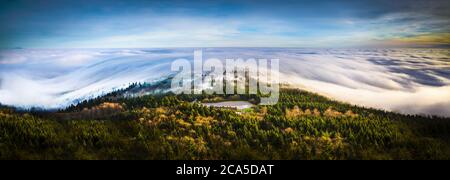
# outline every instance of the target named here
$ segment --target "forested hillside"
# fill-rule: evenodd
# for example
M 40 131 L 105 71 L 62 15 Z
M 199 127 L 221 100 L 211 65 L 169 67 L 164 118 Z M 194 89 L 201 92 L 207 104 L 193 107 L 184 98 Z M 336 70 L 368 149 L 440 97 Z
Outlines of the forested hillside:
M 33 111 L 22 112 L 6 107 L 0 107 L 0 159 L 450 159 L 450 118 L 411 116 L 355 106 L 331 100 L 319 95 L 295 89 L 282 89 L 278 104 L 271 106 L 257 106 L 239 111 L 229 108 L 216 108 L 203 106 L 200 102 L 213 102 L 231 100 L 244 100 L 254 103 L 258 102 L 258 96 L 180 95 L 165 94 L 136 97 L 124 97 L 114 93 L 73 106 L 57 112 Z

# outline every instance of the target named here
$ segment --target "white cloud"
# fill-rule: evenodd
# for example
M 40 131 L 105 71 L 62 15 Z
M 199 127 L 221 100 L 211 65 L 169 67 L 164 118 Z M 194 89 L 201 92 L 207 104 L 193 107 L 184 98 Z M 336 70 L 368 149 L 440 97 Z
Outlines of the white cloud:
M 365 106 L 397 111 L 405 113 L 430 114 L 450 116 L 450 65 L 446 59 L 449 50 L 409 49 L 377 49 L 366 50 L 346 49 L 334 50 L 312 49 L 301 49 L 229 48 L 225 49 L 215 48 L 207 48 L 204 52 L 204 58 L 213 57 L 221 59 L 230 58 L 273 58 L 280 59 L 281 80 L 293 84 L 294 86 L 317 92 L 335 99 Z M 132 82 L 152 81 L 160 79 L 170 74 L 170 61 L 180 58 L 192 57 L 193 50 L 187 49 L 158 49 L 154 50 L 126 49 L 110 49 L 94 50 L 74 50 L 70 51 L 56 50 L 25 50 L 19 53 L 28 61 L 22 62 L 26 67 L 15 69 L 6 69 L 0 72 L 0 103 L 26 107 L 35 106 L 49 108 L 54 108 L 66 106 L 76 100 L 80 100 L 97 96 L 117 88 L 125 87 Z M 64 73 L 53 75 L 63 67 L 59 64 L 65 61 L 74 63 L 76 68 L 67 69 Z M 36 73 L 45 74 L 36 77 Z M 43 72 L 40 68 L 47 68 Z
M 3 65 L 12 64 L 17 64 L 22 63 L 26 61 L 26 58 L 23 56 L 19 54 L 7 52 L 0 52 L 0 65 L 3 64 Z

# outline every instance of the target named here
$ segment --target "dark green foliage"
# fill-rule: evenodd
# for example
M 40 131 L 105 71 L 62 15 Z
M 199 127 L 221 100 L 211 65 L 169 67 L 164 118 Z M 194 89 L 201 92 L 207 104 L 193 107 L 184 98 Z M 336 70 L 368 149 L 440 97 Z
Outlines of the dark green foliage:
M 299 90 L 282 89 L 279 104 L 271 106 L 258 106 L 238 113 L 231 109 L 209 108 L 193 102 L 235 99 L 259 101 L 257 96 L 245 95 L 236 97 L 212 95 L 158 95 L 129 98 L 121 98 L 117 92 L 103 97 L 81 103 L 55 113 L 43 112 L 20 113 L 6 107 L 0 107 L 0 159 L 450 159 L 450 122 L 448 118 L 412 116 L 359 107 L 331 100 L 319 95 Z

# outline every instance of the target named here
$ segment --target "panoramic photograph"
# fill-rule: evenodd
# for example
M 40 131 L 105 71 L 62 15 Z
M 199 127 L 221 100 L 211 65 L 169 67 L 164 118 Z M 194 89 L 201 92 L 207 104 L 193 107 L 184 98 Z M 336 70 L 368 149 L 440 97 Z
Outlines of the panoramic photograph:
M 346 1 L 324 0 L 111 0 L 2 0 L 0 7 L 0 160 L 270 160 L 265 164 L 242 166 L 229 164 L 215 167 L 187 167 L 186 163 L 173 169 L 174 174 L 199 174 L 205 177 L 209 174 L 270 174 L 278 167 L 270 164 L 271 160 L 450 160 L 450 0 L 350 0 Z

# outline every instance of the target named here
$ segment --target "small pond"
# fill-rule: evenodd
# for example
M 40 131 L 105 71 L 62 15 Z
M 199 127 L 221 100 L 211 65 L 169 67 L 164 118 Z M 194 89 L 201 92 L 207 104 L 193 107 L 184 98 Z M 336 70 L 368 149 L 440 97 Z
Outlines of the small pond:
M 246 101 L 223 101 L 225 102 L 209 103 L 201 103 L 204 105 L 208 107 L 212 106 L 213 107 L 222 107 L 235 108 L 239 110 L 246 109 L 254 106 L 254 105 Z

